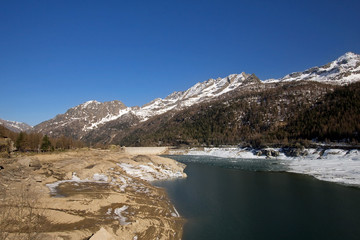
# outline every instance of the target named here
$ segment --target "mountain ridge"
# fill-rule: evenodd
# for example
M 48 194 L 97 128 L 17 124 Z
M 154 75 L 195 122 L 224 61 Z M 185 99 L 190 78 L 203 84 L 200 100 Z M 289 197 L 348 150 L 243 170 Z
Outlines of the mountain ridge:
M 159 115 L 174 110 L 180 110 L 197 103 L 211 100 L 235 89 L 243 85 L 248 85 L 260 83 L 260 80 L 253 74 L 240 73 L 242 74 L 233 74 L 224 78 L 210 79 L 204 82 L 200 82 L 185 91 L 179 92 L 174 92 L 163 99 L 157 98 L 141 107 L 127 107 L 118 100 L 102 103 L 95 100 L 91 100 L 69 109 L 66 113 L 57 115 L 55 118 L 48 120 L 37 125 L 33 128 L 37 131 L 51 135 L 58 136 L 62 134 L 71 134 L 72 137 L 81 138 L 88 132 L 108 122 L 118 119 L 120 122 L 122 118 L 136 117 L 133 122 L 143 122 L 156 115 Z M 119 102 L 122 106 L 114 107 L 106 112 L 103 106 Z M 77 128 L 70 131 L 63 131 L 63 126 L 72 125 Z M 57 129 L 61 130 L 53 134 Z M 92 109 L 97 109 L 97 111 L 92 111 Z
M 306 80 L 322 82 L 326 81 L 333 84 L 338 84 L 342 85 L 347 84 L 358 81 L 360 74 L 360 55 L 352 52 L 348 52 L 335 60 L 319 67 L 317 66 L 307 69 L 302 72 L 294 72 L 287 75 L 279 79 L 268 79 L 263 82 L 274 82 L 297 81 Z
M 186 109 L 192 106 L 213 101 L 220 99 L 227 99 L 244 92 L 249 91 L 254 94 L 265 89 L 277 87 L 288 83 L 317 82 L 322 84 L 335 85 L 346 85 L 360 80 L 360 55 L 350 52 L 348 52 L 328 64 L 318 67 L 313 67 L 301 72 L 295 72 L 278 79 L 273 79 L 261 80 L 254 74 L 247 74 L 243 72 L 240 74 L 232 74 L 223 78 L 211 79 L 197 83 L 185 91 L 174 92 L 163 98 L 157 98 L 139 107 L 127 107 L 121 102 L 117 100 L 102 103 L 95 100 L 88 101 L 69 109 L 63 114 L 59 114 L 55 117 L 39 124 L 33 130 L 56 137 L 61 135 L 70 136 L 77 139 L 81 139 L 94 132 L 99 131 L 106 133 L 106 125 L 111 126 L 112 138 L 118 127 L 122 131 L 135 127 L 141 123 L 160 115 L 176 112 Z

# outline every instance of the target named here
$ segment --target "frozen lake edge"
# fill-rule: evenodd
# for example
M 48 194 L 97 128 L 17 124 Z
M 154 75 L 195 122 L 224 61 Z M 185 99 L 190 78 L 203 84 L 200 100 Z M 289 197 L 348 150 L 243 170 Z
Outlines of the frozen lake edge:
M 238 159 L 270 160 L 278 160 L 287 166 L 287 172 L 289 172 L 310 175 L 320 180 L 338 183 L 348 186 L 360 187 L 360 149 L 352 149 L 348 150 L 333 148 L 335 149 L 313 148 L 303 149 L 299 152 L 291 152 L 291 149 L 283 148 L 269 148 L 259 149 L 232 147 L 227 147 L 225 148 L 202 148 L 176 149 L 170 150 L 169 154 L 176 155 L 212 156 L 214 157 Z

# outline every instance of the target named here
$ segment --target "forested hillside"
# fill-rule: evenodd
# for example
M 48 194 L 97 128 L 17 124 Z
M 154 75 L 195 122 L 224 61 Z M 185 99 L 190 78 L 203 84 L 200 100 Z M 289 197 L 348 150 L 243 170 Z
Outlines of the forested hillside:
M 291 138 L 316 139 L 322 141 L 327 140 L 334 141 L 345 140 L 348 142 L 360 142 L 360 82 L 338 88 L 333 92 L 326 95 L 313 106 L 303 111 L 292 121 L 286 126 L 285 130 Z
M 306 81 L 269 84 L 265 86 L 260 84 L 246 90 L 241 89 L 216 100 L 191 106 L 181 111 L 170 111 L 140 123 L 131 115 L 121 121 L 114 121 L 100 128 L 96 133 L 87 135 L 82 139 L 93 146 L 112 144 L 131 146 L 181 145 L 194 146 L 242 145 L 256 147 L 305 145 L 312 140 L 331 142 L 343 142 L 358 145 L 360 141 L 360 82 L 344 86 L 339 86 Z M 0 135 L 11 139 L 18 151 L 46 151 L 54 149 L 66 149 L 83 146 L 82 142 L 63 136 L 54 138 L 38 133 L 15 133 L 0 125 Z
M 218 145 L 239 144 L 255 146 L 278 145 L 294 145 L 299 142 L 303 144 L 313 139 L 333 141 L 344 141 L 350 143 L 358 143 L 359 139 L 360 99 L 359 100 L 360 82 L 343 87 L 338 87 L 311 82 L 302 83 L 277 86 L 258 92 L 239 93 L 235 96 L 224 101 L 218 101 L 207 104 L 198 105 L 177 113 L 171 113 L 159 116 L 152 120 L 146 122 L 131 130 L 126 134 L 119 135 L 113 139 L 113 143 L 138 146 L 157 145 Z

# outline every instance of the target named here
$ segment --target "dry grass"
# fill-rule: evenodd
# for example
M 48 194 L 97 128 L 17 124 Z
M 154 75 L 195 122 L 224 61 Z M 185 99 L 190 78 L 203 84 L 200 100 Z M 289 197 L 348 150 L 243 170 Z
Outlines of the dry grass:
M 39 208 L 39 197 L 37 193 L 32 191 L 28 188 L 22 184 L 18 187 L 10 190 L 6 189 L 2 189 L 2 196 L 0 208 L 0 239 L 20 239 L 38 239 L 38 232 L 41 227 L 41 223 L 43 219 L 43 209 Z

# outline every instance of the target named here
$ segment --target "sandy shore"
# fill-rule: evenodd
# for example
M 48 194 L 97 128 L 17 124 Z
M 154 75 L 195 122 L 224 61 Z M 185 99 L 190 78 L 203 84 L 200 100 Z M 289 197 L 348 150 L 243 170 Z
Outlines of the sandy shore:
M 159 149 L 138 149 L 131 149 L 131 153 L 117 150 L 87 150 L 47 154 L 38 154 L 31 156 L 20 156 L 10 159 L 1 159 L 1 166 L 5 167 L 0 172 L 0 182 L 1 194 L 0 239 L 158 239 L 181 239 L 184 220 L 178 214 L 163 190 L 153 186 L 148 182 L 153 180 L 186 177 L 183 171 L 184 165 L 172 160 L 153 155 L 141 155 L 145 153 L 158 153 Z

